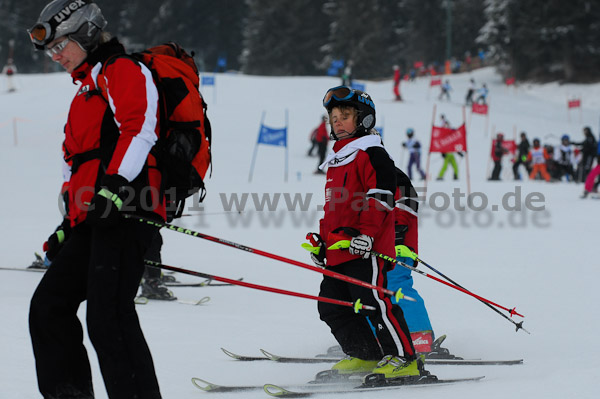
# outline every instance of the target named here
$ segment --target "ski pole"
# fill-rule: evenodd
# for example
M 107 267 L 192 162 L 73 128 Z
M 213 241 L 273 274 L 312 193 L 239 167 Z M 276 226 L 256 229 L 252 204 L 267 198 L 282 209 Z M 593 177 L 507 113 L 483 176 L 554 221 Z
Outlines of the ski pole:
M 471 292 L 463 288 L 445 281 L 409 265 L 389 256 L 374 251 L 370 251 L 373 255 L 393 263 L 430 278 L 441 283 L 478 299 L 481 301 L 485 302 L 507 311 L 511 315 L 517 315 L 521 317 L 525 317 L 516 311 L 516 308 L 510 309 L 489 300 Z M 335 243 L 327 249 L 347 249 L 350 245 L 350 240 L 343 239 Z
M 157 221 L 140 216 L 127 214 L 123 214 L 123 217 L 145 223 L 160 228 L 165 228 L 180 233 L 207 240 L 255 254 L 318 272 L 331 277 L 370 289 L 374 289 L 384 294 L 394 296 L 397 300 L 404 299 L 411 301 L 415 301 L 415 299 L 404 295 L 400 290 L 394 292 L 384 287 L 371 284 L 367 282 L 326 269 L 306 264 L 298 261 L 246 246 L 226 240 L 167 223 Z
M 501 312 L 496 308 L 484 301 L 478 300 L 482 303 L 498 314 L 512 323 L 516 326 L 516 333 L 520 329 L 529 334 L 531 333 L 523 327 L 523 321 L 518 323 Z M 439 275 L 451 283 L 461 288 L 466 289 L 466 288 L 462 286 L 436 269 L 421 259 L 419 258 L 417 254 L 411 251 L 415 256 L 414 260 L 418 261 L 428 268 L 432 270 Z M 400 256 L 397 254 L 401 251 L 400 246 L 396 246 L 397 256 Z
M 204 273 L 167 265 L 152 261 L 145 260 L 145 264 L 154 267 L 167 270 L 213 280 L 235 285 L 243 286 L 249 288 L 286 295 L 303 298 L 344 306 L 351 307 L 357 313 L 361 310 L 376 310 L 375 306 L 363 305 L 359 299 L 354 302 L 345 301 L 324 297 L 311 295 L 265 286 L 255 284 Z

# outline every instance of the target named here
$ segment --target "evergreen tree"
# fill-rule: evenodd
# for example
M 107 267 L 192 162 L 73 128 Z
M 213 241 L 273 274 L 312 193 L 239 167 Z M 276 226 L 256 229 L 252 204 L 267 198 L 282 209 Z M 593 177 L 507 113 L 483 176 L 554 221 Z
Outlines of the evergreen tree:
M 248 0 L 249 13 L 243 33 L 244 39 L 244 47 L 241 58 L 243 72 L 251 74 L 274 75 L 308 75 L 315 74 L 317 70 L 315 61 L 318 57 L 320 48 L 326 41 L 327 20 L 319 0 Z

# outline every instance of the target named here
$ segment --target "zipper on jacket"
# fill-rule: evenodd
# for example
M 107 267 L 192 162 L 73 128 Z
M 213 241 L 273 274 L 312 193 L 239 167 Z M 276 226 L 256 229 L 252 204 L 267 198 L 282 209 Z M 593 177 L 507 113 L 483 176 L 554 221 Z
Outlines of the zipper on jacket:
M 347 178 L 347 173 L 348 175 L 347 171 L 344 176 L 343 183 L 342 187 L 345 187 L 345 185 Z

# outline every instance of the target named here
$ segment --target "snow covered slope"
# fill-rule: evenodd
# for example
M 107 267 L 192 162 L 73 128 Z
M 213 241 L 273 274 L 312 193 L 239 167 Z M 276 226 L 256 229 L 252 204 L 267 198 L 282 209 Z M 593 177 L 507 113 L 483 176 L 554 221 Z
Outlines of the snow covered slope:
M 403 103 L 393 102 L 392 81 L 364 82 L 377 107 L 378 126 L 383 126 L 385 146 L 402 168 L 409 158 L 400 151 L 406 128 L 415 128 L 417 138 L 428 147 L 433 104 L 455 125 L 462 123 L 462 103 L 470 76 L 490 87 L 490 116 L 488 132 L 484 117 L 467 113 L 471 191 L 487 201 L 486 209 L 461 211 L 465 198 L 455 204 L 454 196 L 467 195 L 466 160 L 460 162 L 460 181 L 429 182 L 427 203 L 421 210 L 420 254 L 423 259 L 470 290 L 526 315 L 524 326 L 532 333 L 515 332 L 511 324 L 472 298 L 419 275 L 414 282 L 425 299 L 436 334 L 448 334 L 445 346 L 458 356 L 489 358 L 524 358 L 524 365 L 507 367 L 429 366 L 441 378 L 486 375 L 482 382 L 442 387 L 407 388 L 407 394 L 421 398 L 539 398 L 552 399 L 596 397 L 600 387 L 600 345 L 594 335 L 600 330 L 597 251 L 593 248 L 599 236 L 598 201 L 578 199 L 583 187 L 574 183 L 514 182 L 507 170 L 503 182 L 487 182 L 491 126 L 512 139 L 514 129 L 555 145 L 563 132 L 583 141 L 582 127 L 589 124 L 596 135 L 600 85 L 535 85 L 508 90 L 490 68 L 467 74 L 450 76 L 453 102 L 436 103 L 437 89 L 428 92 L 428 79 L 402 84 Z M 313 174 L 318 160 L 306 157 L 309 134 L 324 113 L 320 102 L 327 88 L 340 84 L 337 78 L 287 78 L 216 75 L 216 89 L 203 87 L 214 132 L 213 151 L 214 167 L 202 215 L 183 218 L 178 224 L 218 237 L 309 263 L 310 259 L 300 246 L 307 231 L 317 231 L 325 178 Z M 293 384 L 308 380 L 327 364 L 305 365 L 236 362 L 224 356 L 219 347 L 256 355 L 261 347 L 276 353 L 307 356 L 322 352 L 335 343 L 325 324 L 319 321 L 315 302 L 237 287 L 175 288 L 176 295 L 184 300 L 210 296 L 212 301 L 202 306 L 155 302 L 137 308 L 153 354 L 164 398 L 208 397 L 189 382 L 192 376 L 223 384 Z M 17 93 L 0 93 L 0 159 L 3 186 L 0 206 L 2 266 L 25 267 L 60 220 L 58 194 L 61 182 L 60 155 L 62 128 L 75 88 L 66 74 L 17 76 Z M 188 236 L 165 231 L 164 263 L 250 282 L 317 295 L 321 276 L 317 273 Z M 28 302 L 40 278 L 38 273 L 0 271 L 0 398 L 21 399 L 38 397 L 33 357 L 27 328 Z M 247 180 L 263 110 L 267 126 L 283 127 L 287 108 L 289 112 L 289 178 L 284 182 L 284 149 L 259 146 L 253 180 Z M 284 195 L 311 197 L 307 211 L 288 211 Z M 566 98 L 581 94 L 584 108 L 567 119 Z M 281 194 L 274 211 L 259 211 L 255 203 L 268 194 L 272 199 Z M 107 397 L 95 358 L 91 356 L 98 399 Z M 247 204 L 241 214 L 228 207 L 234 194 L 241 200 L 246 192 Z M 436 175 L 442 163 L 438 153 L 431 157 L 430 174 Z M 266 397 L 262 391 L 238 395 L 219 393 L 217 397 Z M 378 397 L 397 397 L 400 392 L 381 392 Z M 177 276 L 182 281 L 195 281 L 191 276 Z M 520 211 L 511 210 L 519 196 Z

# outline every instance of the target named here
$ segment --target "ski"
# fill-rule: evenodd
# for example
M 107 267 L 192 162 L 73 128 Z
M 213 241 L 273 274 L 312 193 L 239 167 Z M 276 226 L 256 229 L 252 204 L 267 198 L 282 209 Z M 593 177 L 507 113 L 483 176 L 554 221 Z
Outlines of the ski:
M 46 268 L 32 268 L 8 267 L 0 267 L 0 270 L 15 271 L 35 272 L 44 272 L 48 269 Z
M 250 385 L 246 386 L 227 386 L 214 384 L 200 378 L 192 377 L 191 382 L 192 380 L 193 385 L 202 390 L 206 392 L 232 392 L 239 391 L 258 390 L 263 389 L 263 385 L 258 385 L 254 386 Z
M 197 377 L 193 377 L 191 380 L 194 386 L 206 392 L 217 392 L 215 393 L 229 392 L 257 390 L 264 390 L 264 384 L 260 385 L 220 385 L 212 383 Z M 288 388 L 301 389 L 309 389 L 327 386 L 328 387 L 352 387 L 361 382 L 358 380 L 352 380 L 347 378 L 345 379 L 340 379 L 329 381 L 323 381 L 319 382 L 315 381 L 303 384 L 293 385 L 289 385 Z
M 210 297 L 206 296 L 202 298 L 197 300 L 178 299 L 176 300 L 160 300 L 158 299 L 154 301 L 167 302 L 175 302 L 183 304 L 198 306 L 196 305 L 202 305 L 210 301 Z M 144 305 L 148 304 L 150 300 L 146 297 L 142 296 L 138 296 L 134 298 L 134 303 L 140 305 Z
M 288 389 L 274 384 L 264 384 L 264 391 L 269 395 L 274 397 L 293 398 L 300 398 L 309 397 L 317 395 L 342 394 L 346 393 L 379 391 L 400 389 L 404 387 L 411 386 L 444 385 L 457 383 L 478 381 L 486 377 L 483 376 L 465 378 L 447 379 L 439 379 L 433 375 L 419 377 L 414 379 L 412 378 L 387 379 L 381 375 L 372 374 L 365 377 L 363 384 L 347 388 L 342 388 L 312 389 L 314 386 L 307 384 L 304 389 L 293 390 L 293 388 Z
M 210 297 L 206 296 L 198 300 L 187 300 L 183 299 L 183 300 L 178 299 L 177 302 L 179 303 L 197 306 L 198 305 L 202 305 L 210 301 Z
M 39 253 L 35 252 L 35 259 L 30 266 L 25 268 L 17 267 L 0 267 L 0 270 L 15 271 L 38 272 L 44 272 L 49 268 L 49 263 L 47 264 L 44 259 Z
M 270 360 L 282 363 L 335 363 L 341 360 L 341 357 L 292 357 L 276 355 L 263 349 L 260 349 L 264 356 L 249 356 L 236 354 L 223 348 L 221 348 L 224 353 L 237 360 L 244 361 Z M 523 359 L 499 360 L 464 359 L 461 358 L 426 358 L 425 363 L 427 365 L 517 365 L 523 363 Z
M 165 286 L 172 287 L 204 287 L 208 286 L 212 287 L 217 286 L 233 286 L 233 284 L 225 283 L 215 282 L 211 279 L 207 279 L 207 280 L 201 282 L 195 283 L 185 283 L 176 281 L 170 282 L 169 281 L 165 282 Z M 238 281 L 242 281 L 244 279 L 239 277 Z
M 264 356 L 250 356 L 240 355 L 232 352 L 224 348 L 220 349 L 228 356 L 236 360 L 243 361 L 253 361 L 270 360 L 270 359 Z

